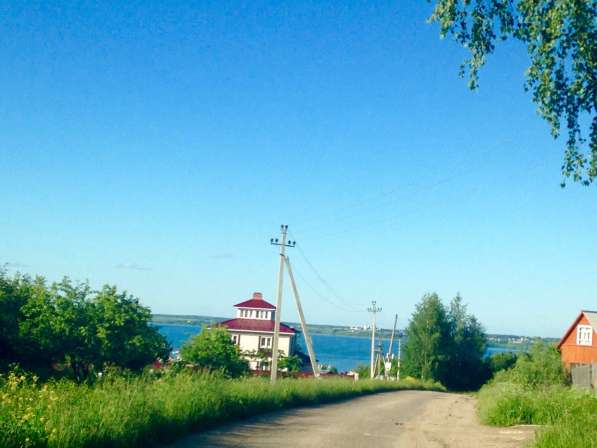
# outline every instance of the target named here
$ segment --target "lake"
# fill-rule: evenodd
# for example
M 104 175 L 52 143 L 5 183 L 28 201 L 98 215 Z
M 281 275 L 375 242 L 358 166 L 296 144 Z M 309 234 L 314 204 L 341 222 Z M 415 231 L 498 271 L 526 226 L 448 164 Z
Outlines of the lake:
M 370 338 L 332 335 L 313 335 L 312 339 L 317 358 L 320 363 L 334 366 L 340 371 L 347 371 L 360 364 L 368 364 L 370 359 Z M 195 335 L 200 332 L 200 326 L 186 325 L 161 325 L 156 325 L 161 333 L 166 337 L 175 350 L 180 348 L 185 341 L 190 337 Z M 494 353 L 500 352 L 517 351 L 514 349 L 510 349 L 502 347 L 493 347 L 491 346 L 487 348 L 486 356 L 490 356 Z M 305 353 L 307 352 L 302 336 L 298 338 L 298 344 Z M 385 353 L 388 350 L 389 340 L 382 341 Z M 396 342 L 395 340 L 394 351 L 396 351 Z

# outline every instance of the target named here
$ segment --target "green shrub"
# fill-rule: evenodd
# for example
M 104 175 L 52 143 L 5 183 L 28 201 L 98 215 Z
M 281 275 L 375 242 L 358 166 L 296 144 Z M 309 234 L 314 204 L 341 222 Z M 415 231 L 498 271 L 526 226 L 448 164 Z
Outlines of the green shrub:
M 481 389 L 478 395 L 478 409 L 481 420 L 487 424 L 501 426 L 524 424 L 543 425 L 533 446 L 545 448 L 597 447 L 597 397 L 590 392 L 571 389 L 568 385 L 568 377 L 562 365 L 559 354 L 554 348 L 543 344 L 534 344 L 529 355 L 520 356 L 513 368 L 498 373 L 492 381 Z
M 492 354 L 486 361 L 491 375 L 495 376 L 498 372 L 511 369 L 516 363 L 518 359 L 518 354 L 511 352 L 501 352 Z
M 248 373 L 249 369 L 248 364 L 241 356 L 238 346 L 233 343 L 230 335 L 226 328 L 206 328 L 198 335 L 191 338 L 184 344 L 180 351 L 183 362 L 192 363 L 201 368 L 213 371 L 219 371 L 229 378 L 238 377 Z
M 539 341 L 532 344 L 528 354 L 523 354 L 519 355 L 514 368 L 499 372 L 496 376 L 496 381 L 501 382 L 511 382 L 525 387 L 532 388 L 555 385 L 564 385 L 569 384 L 569 380 L 568 375 L 563 366 L 559 352 L 554 346 Z

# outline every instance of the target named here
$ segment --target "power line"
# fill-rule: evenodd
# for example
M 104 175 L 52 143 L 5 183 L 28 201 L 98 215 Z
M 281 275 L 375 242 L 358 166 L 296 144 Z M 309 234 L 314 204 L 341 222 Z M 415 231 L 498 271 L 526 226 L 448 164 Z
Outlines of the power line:
M 323 294 L 308 281 L 300 271 L 295 268 L 295 270 L 298 276 L 305 285 L 310 289 L 321 299 L 327 303 L 342 311 L 352 312 L 356 312 L 361 313 L 361 310 L 355 310 L 344 307 L 343 305 L 336 302 L 324 294 Z
M 357 312 L 361 312 L 361 310 L 353 306 L 353 309 L 346 308 L 346 305 L 352 305 L 339 295 L 336 291 L 331 285 L 323 276 L 307 256 L 301 246 L 297 244 L 296 248 L 298 249 L 299 253 L 304 260 L 315 275 L 318 280 L 322 283 L 331 294 L 333 296 L 342 304 L 346 311 Z

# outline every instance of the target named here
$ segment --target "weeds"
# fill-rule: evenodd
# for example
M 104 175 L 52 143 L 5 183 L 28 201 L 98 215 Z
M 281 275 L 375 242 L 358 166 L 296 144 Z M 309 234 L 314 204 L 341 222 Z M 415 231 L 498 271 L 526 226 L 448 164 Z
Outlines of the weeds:
M 568 386 L 566 376 L 558 356 L 554 356 L 553 349 L 538 346 L 530 356 L 521 358 L 513 369 L 499 373 L 495 379 L 481 389 L 478 396 L 479 414 L 482 421 L 487 424 L 499 426 L 508 426 L 520 424 L 533 424 L 542 426 L 538 433 L 533 446 L 537 448 L 557 448 L 586 447 L 597 448 L 597 396 L 591 392 L 572 389 Z
M 227 420 L 245 417 L 288 407 L 328 402 L 360 395 L 400 389 L 441 389 L 440 385 L 411 380 L 398 382 L 366 381 L 355 382 L 343 378 L 315 380 L 311 379 L 282 379 L 274 387 L 266 380 L 258 378 L 232 380 L 209 374 L 182 374 L 159 377 L 112 377 L 92 385 L 78 385 L 66 379 L 39 385 L 36 378 L 13 374 L 0 378 L 0 447 L 122 447 L 143 446 L 170 441 L 189 432 L 206 428 Z

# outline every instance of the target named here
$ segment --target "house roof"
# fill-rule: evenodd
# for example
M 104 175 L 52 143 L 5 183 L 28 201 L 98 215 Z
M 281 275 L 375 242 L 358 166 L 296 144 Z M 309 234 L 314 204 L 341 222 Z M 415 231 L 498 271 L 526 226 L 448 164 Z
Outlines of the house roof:
M 582 311 L 595 331 L 597 332 L 597 311 L 592 311 L 584 310 Z
M 263 299 L 262 293 L 258 292 L 254 292 L 252 298 L 243 302 L 233 305 L 238 308 L 249 308 L 264 309 L 275 310 L 276 307 Z
M 560 348 L 569 335 L 576 327 L 578 323 L 584 315 L 587 319 L 592 327 L 593 327 L 593 331 L 597 333 L 597 312 L 595 311 L 582 310 L 577 317 L 561 339 L 557 346 L 558 350 Z
M 234 330 L 256 332 L 269 332 L 273 333 L 275 323 L 273 320 L 257 319 L 236 318 L 221 322 L 220 325 L 229 329 Z M 280 333 L 289 334 L 295 334 L 296 332 L 294 329 L 280 322 Z

